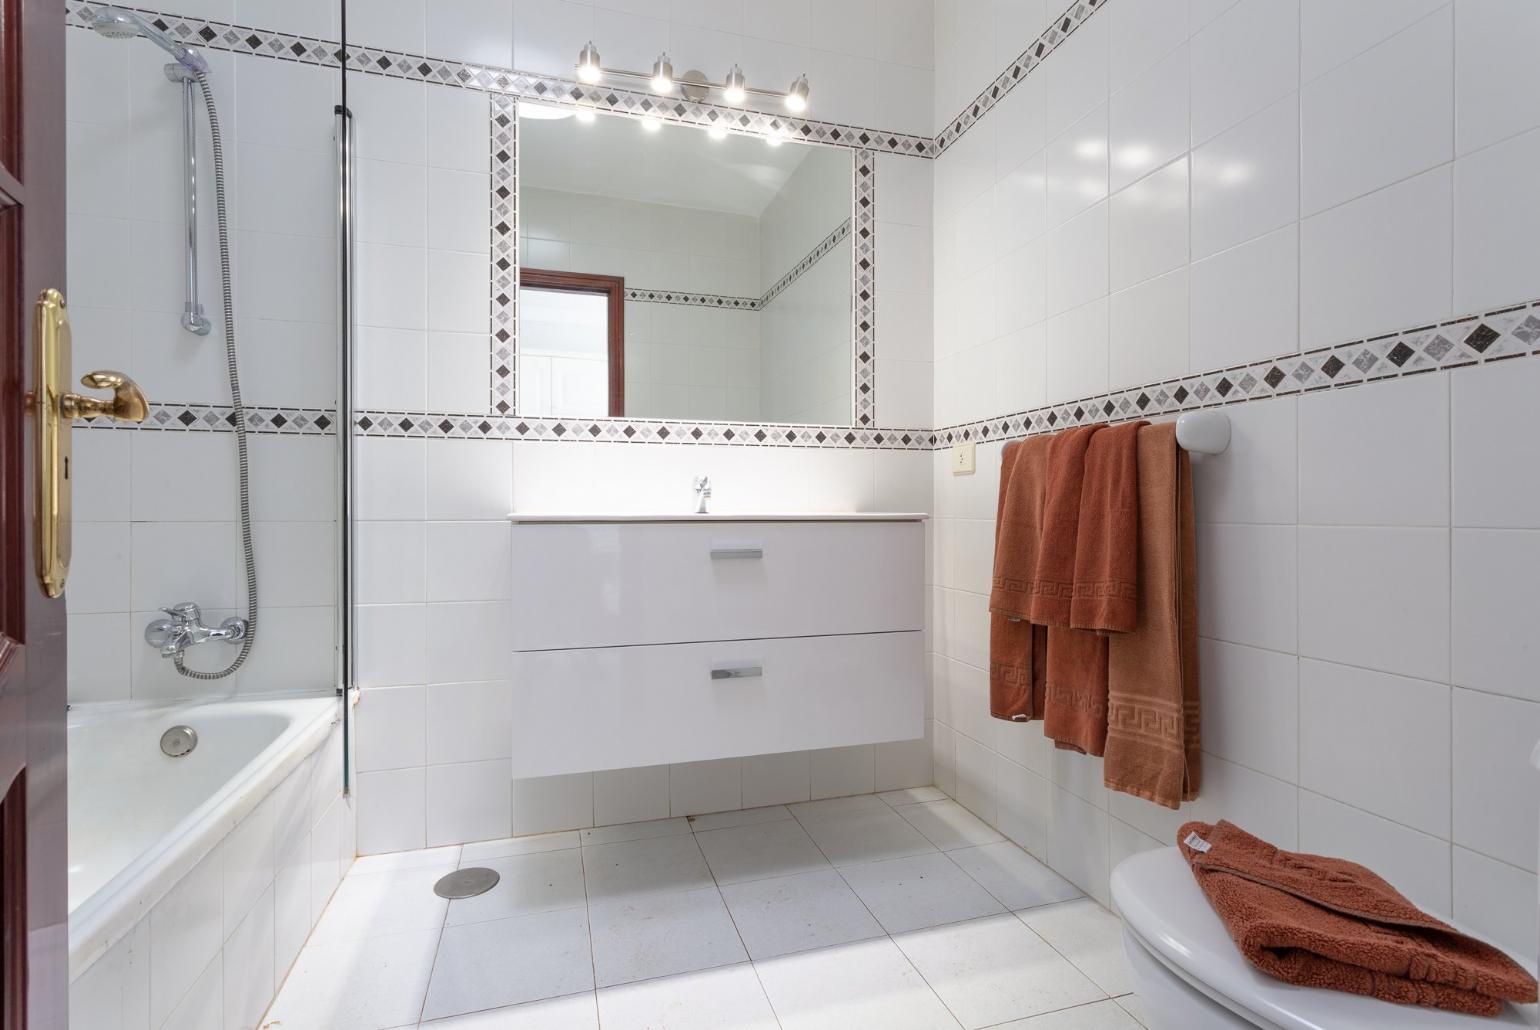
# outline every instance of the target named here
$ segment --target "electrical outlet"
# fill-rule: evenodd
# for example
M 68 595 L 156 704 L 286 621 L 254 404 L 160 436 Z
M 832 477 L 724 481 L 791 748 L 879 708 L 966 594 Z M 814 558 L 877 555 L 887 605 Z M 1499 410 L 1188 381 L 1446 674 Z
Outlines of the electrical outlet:
M 975 473 L 975 465 L 976 457 L 975 452 L 976 446 L 974 441 L 955 445 L 951 449 L 951 470 L 954 475 L 971 475 Z

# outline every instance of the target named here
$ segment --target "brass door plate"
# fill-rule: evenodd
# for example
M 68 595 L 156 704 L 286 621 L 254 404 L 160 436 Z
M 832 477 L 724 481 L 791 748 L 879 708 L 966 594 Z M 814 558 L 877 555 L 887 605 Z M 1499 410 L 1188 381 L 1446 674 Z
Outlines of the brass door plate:
M 45 595 L 53 599 L 63 594 L 71 556 L 71 494 L 72 459 L 70 425 L 63 412 L 62 391 L 71 380 L 71 331 L 64 297 L 56 288 L 43 289 L 36 303 L 33 329 L 36 376 L 32 407 L 36 418 L 37 475 L 36 492 L 36 572 Z

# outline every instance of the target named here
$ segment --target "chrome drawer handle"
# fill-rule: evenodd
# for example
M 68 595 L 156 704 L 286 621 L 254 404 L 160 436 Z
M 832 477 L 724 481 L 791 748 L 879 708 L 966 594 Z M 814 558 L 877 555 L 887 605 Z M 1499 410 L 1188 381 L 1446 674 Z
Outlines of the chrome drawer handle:
M 753 665 L 751 666 L 744 666 L 713 668 L 710 674 L 712 680 L 744 679 L 763 677 L 763 666 Z
M 764 555 L 763 547 L 725 547 L 712 549 L 710 555 L 713 560 L 762 559 Z

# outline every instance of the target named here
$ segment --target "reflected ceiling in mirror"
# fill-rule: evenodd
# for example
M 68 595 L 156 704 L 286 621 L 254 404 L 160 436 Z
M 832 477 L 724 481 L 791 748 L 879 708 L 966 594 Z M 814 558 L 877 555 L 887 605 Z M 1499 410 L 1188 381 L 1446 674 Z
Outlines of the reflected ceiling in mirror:
M 623 279 L 623 324 L 552 326 L 545 315 L 536 337 L 520 326 L 519 413 L 528 416 L 614 416 L 686 420 L 852 424 L 852 255 L 853 164 L 851 151 L 705 130 L 647 119 L 574 113 L 525 103 L 519 106 L 519 249 L 521 269 L 563 276 L 529 275 L 521 285 L 521 310 L 568 311 L 540 294 L 556 290 L 599 292 Z M 624 349 L 605 352 L 600 340 L 618 333 Z M 562 345 L 536 345 L 536 339 L 560 340 Z

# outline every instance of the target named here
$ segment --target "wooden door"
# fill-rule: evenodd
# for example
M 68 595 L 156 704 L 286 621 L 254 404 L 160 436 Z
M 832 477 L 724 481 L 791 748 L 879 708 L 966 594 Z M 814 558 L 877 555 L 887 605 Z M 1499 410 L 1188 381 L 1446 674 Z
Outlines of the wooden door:
M 66 649 L 64 600 L 45 596 L 35 572 L 33 552 L 35 532 L 34 421 L 26 407 L 35 362 L 30 343 L 35 298 L 47 287 L 65 291 L 65 103 L 64 4 L 58 0 L 0 0 L 0 1030 L 66 1030 L 68 981 L 66 784 L 65 777 Z

